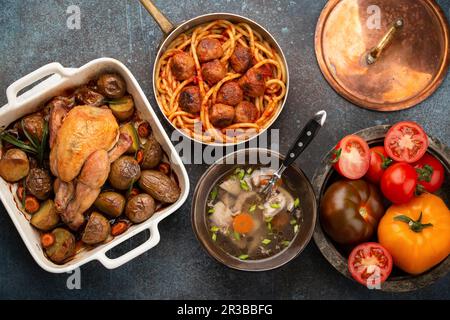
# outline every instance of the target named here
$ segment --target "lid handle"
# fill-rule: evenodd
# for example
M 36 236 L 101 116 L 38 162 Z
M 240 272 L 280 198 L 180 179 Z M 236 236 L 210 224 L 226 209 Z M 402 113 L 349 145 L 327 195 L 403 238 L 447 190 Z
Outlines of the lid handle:
M 395 36 L 398 30 L 402 28 L 404 26 L 404 22 L 403 19 L 398 19 L 393 23 L 391 27 L 388 31 L 383 37 L 378 44 L 378 45 L 371 49 L 367 55 L 366 60 L 367 64 L 370 65 L 374 64 L 380 57 L 383 52 L 390 43 L 391 43 Z

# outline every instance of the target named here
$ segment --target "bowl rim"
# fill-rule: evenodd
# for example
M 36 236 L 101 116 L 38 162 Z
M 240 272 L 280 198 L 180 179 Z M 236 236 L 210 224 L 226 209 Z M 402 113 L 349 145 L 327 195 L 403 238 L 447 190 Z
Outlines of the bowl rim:
M 152 84 L 154 97 L 160 111 L 164 118 L 170 126 L 184 137 L 189 139 L 194 142 L 207 146 L 221 147 L 234 146 L 238 146 L 257 138 L 271 127 L 279 117 L 285 107 L 289 93 L 290 81 L 288 62 L 282 48 L 273 35 L 269 31 L 256 21 L 245 16 L 233 13 L 225 12 L 216 12 L 200 15 L 187 20 L 177 25 L 175 29 L 165 36 L 161 42 L 154 60 L 153 69 Z M 219 143 L 215 142 L 209 143 L 202 141 L 190 136 L 175 126 L 168 118 L 164 112 L 162 107 L 157 97 L 158 91 L 156 87 L 156 71 L 157 65 L 161 57 L 167 49 L 166 47 L 178 36 L 182 33 L 187 31 L 195 27 L 213 20 L 220 20 L 218 19 L 231 20 L 241 20 L 254 26 L 264 32 L 264 38 L 273 44 L 275 48 L 279 53 L 284 63 L 286 71 L 286 93 L 280 108 L 270 122 L 261 131 L 247 139 L 233 143 Z
M 424 273 L 417 276 L 406 275 L 397 277 L 393 279 L 389 279 L 381 285 L 381 291 L 390 292 L 409 292 L 423 288 L 433 283 L 440 278 L 444 277 L 450 270 L 450 256 L 449 256 L 436 266 Z M 325 259 L 341 274 L 350 280 L 354 281 L 347 267 L 347 260 L 336 248 L 330 239 L 324 232 L 320 223 L 320 215 L 318 213 L 313 237 L 316 245 Z M 328 181 L 334 170 L 329 161 L 332 154 L 333 148 L 323 157 L 313 176 L 312 182 L 317 198 L 317 205 L 320 209 L 320 201 L 327 185 Z M 428 151 L 437 157 L 444 166 L 448 174 L 450 174 L 450 148 L 435 137 L 429 136 L 429 143 Z M 353 134 L 358 135 L 365 139 L 370 144 L 376 143 L 384 138 L 385 134 L 392 125 L 380 125 L 359 130 Z
M 249 261 L 235 259 L 229 260 L 237 263 L 233 264 L 227 263 L 223 257 L 231 257 L 226 253 L 218 254 L 222 250 L 216 246 L 207 246 L 204 240 L 199 234 L 200 219 L 198 219 L 196 213 L 198 202 L 199 191 L 206 178 L 215 167 L 219 165 L 224 165 L 223 161 L 229 157 L 233 157 L 240 153 L 249 152 L 266 153 L 282 160 L 285 158 L 278 152 L 264 148 L 244 148 L 228 154 L 218 160 L 206 170 L 199 180 L 193 194 L 191 212 L 191 224 L 196 238 L 206 253 L 213 259 L 231 269 L 250 272 L 262 272 L 276 269 L 283 266 L 299 256 L 308 245 L 312 239 L 317 219 L 317 199 L 312 185 L 308 178 L 301 169 L 294 165 L 289 167 L 294 170 L 305 180 L 309 194 L 313 196 L 312 202 L 313 210 L 311 210 L 312 218 L 311 226 L 306 234 L 307 240 L 294 246 L 290 245 L 287 249 L 271 257 L 265 259 Z M 210 249 L 215 247 L 217 250 Z M 284 255 L 288 258 L 283 259 Z M 270 262 L 276 261 L 275 264 Z

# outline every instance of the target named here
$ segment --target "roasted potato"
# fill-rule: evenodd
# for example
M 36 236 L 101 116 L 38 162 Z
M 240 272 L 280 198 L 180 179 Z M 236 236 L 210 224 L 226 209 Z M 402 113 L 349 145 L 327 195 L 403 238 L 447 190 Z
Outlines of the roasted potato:
M 52 180 L 50 175 L 48 171 L 44 169 L 40 168 L 32 168 L 29 173 L 26 179 L 26 186 L 27 192 L 33 195 L 40 200 L 46 200 L 49 196 L 52 190 Z
M 60 217 L 56 210 L 53 200 L 50 199 L 41 204 L 40 208 L 32 217 L 30 221 L 31 224 L 38 229 L 44 231 L 49 231 L 53 229 L 60 221 Z
M 152 169 L 156 167 L 160 162 L 163 156 L 162 149 L 160 145 L 156 140 L 154 137 L 150 137 L 144 146 L 143 151 L 144 152 L 143 159 L 141 166 L 144 169 Z
M 5 180 L 9 182 L 16 182 L 20 180 L 29 174 L 30 168 L 30 164 L 26 153 L 19 149 L 9 149 L 0 160 L 0 176 Z
M 82 238 L 81 240 L 85 243 L 91 245 L 97 244 L 105 241 L 110 233 L 110 224 L 107 218 L 106 218 L 101 214 L 97 212 L 93 212 L 90 216 L 86 226 L 83 232 Z
M 44 117 L 43 117 L 41 113 L 34 113 L 23 118 L 21 122 L 21 126 L 23 131 L 27 130 L 26 131 L 28 135 L 29 135 L 40 143 L 42 141 L 45 123 Z
M 74 235 L 69 231 L 65 229 L 61 228 L 56 228 L 51 232 L 55 239 L 55 243 L 46 249 L 46 253 L 50 260 L 58 264 L 63 263 L 67 259 L 72 256 L 76 253 L 76 241 Z
M 95 207 L 102 212 L 113 218 L 115 218 L 121 215 L 124 209 L 126 200 L 124 196 L 116 192 L 106 191 L 108 192 L 102 192 L 97 198 L 94 203 Z
M 173 203 L 177 201 L 181 193 L 180 189 L 177 184 L 173 181 L 166 175 L 159 171 L 153 170 L 146 170 L 142 172 L 139 182 L 140 188 L 157 200 L 166 203 Z
M 111 166 L 111 170 L 109 176 L 109 180 L 112 186 L 117 189 L 122 190 L 128 189 L 133 181 L 137 181 L 139 178 L 141 173 L 140 166 L 134 158 L 130 156 L 121 156 L 120 158 L 113 162 Z
M 131 198 L 127 203 L 125 211 L 126 216 L 134 223 L 140 223 L 150 218 L 154 214 L 156 205 L 154 200 L 149 194 L 141 193 Z
M 89 105 L 93 106 L 98 107 L 104 104 L 105 98 L 103 95 L 91 89 L 86 86 L 82 86 L 75 91 L 75 96 L 76 102 L 80 105 Z
M 108 98 L 115 99 L 123 97 L 126 91 L 126 83 L 120 75 L 116 74 L 108 74 L 110 73 L 101 75 L 97 81 L 97 85 L 99 92 Z

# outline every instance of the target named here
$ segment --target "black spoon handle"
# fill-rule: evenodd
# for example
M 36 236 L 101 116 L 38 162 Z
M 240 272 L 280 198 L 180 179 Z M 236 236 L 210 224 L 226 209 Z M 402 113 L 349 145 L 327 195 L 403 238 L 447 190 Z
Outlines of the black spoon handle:
M 283 164 L 286 167 L 288 167 L 293 164 L 293 163 L 307 147 L 311 142 L 317 134 L 325 122 L 327 113 L 324 111 L 319 111 L 306 125 L 302 130 L 287 154 Z

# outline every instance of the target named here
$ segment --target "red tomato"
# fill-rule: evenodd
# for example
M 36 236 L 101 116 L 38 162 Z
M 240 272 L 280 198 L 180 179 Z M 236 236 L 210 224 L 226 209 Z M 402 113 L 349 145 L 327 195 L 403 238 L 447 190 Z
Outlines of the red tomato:
M 335 148 L 333 155 L 333 161 L 334 167 L 340 175 L 353 180 L 359 179 L 365 175 L 369 169 L 370 157 L 369 148 L 367 142 L 360 137 L 355 135 L 349 135 L 342 139 Z
M 393 160 L 389 158 L 383 146 L 377 146 L 370 149 L 370 165 L 368 171 L 365 176 L 367 180 L 375 184 L 379 183 L 384 172 L 388 167 L 392 164 Z
M 348 267 L 351 274 L 354 279 L 361 284 L 370 288 L 374 288 L 384 282 L 389 276 L 392 270 L 393 262 L 391 254 L 383 247 L 377 243 L 370 242 L 361 244 L 354 248 L 350 255 L 348 263 Z
M 420 186 L 419 189 L 422 188 L 431 193 L 433 193 L 440 189 L 444 181 L 445 173 L 443 165 L 434 157 L 427 152 L 420 160 L 413 165 L 416 170 L 418 174 L 418 178 Z
M 415 170 L 412 165 L 403 162 L 401 163 L 397 163 L 389 167 L 384 173 L 381 179 L 381 189 L 385 197 L 393 203 L 396 204 L 403 204 L 408 202 L 413 199 L 416 189 L 418 180 L 418 176 Z
M 428 138 L 425 132 L 421 126 L 414 122 L 408 122 L 400 122 L 391 127 L 391 129 L 387 132 L 384 143 L 385 149 L 390 158 L 396 161 L 401 161 L 411 163 L 418 161 L 426 152 L 429 144 Z

